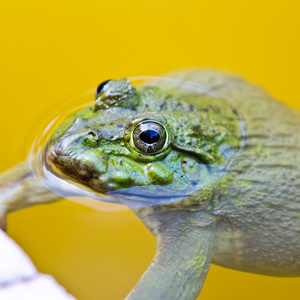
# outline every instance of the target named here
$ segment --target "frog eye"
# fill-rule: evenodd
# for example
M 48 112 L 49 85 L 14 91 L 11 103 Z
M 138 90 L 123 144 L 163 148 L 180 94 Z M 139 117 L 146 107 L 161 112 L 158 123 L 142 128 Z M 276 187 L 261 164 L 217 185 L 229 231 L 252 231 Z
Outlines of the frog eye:
M 143 121 L 137 125 L 134 129 L 132 133 L 132 138 L 134 146 L 141 152 L 154 154 L 163 148 L 166 143 L 167 137 L 167 132 L 164 126 L 157 122 L 153 121 Z
M 110 80 L 112 79 L 108 80 L 107 80 L 98 85 L 98 86 L 95 91 L 95 99 L 96 99 L 107 90 L 110 85 L 114 80 Z

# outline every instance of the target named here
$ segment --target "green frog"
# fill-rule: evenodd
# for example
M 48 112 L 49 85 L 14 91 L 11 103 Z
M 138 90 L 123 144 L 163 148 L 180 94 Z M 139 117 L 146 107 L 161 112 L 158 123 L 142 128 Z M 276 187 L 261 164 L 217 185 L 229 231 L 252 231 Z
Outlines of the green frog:
M 55 131 L 45 147 L 45 169 L 58 178 L 64 178 L 97 199 L 125 204 L 138 216 L 157 239 L 157 252 L 151 264 L 126 299 L 195 299 L 201 291 L 210 263 L 237 270 L 273 276 L 300 276 L 300 113 L 275 100 L 264 90 L 238 76 L 214 70 L 194 69 L 170 73 L 172 87 L 163 79 L 135 88 L 128 79 L 108 80 L 97 86 L 94 105 L 84 109 L 70 118 Z M 34 172 L 24 163 L 0 175 L 0 215 L 4 216 L 9 212 L 36 204 L 56 201 L 61 197 L 52 192 L 35 179 Z M 210 87 L 203 91 L 203 86 Z

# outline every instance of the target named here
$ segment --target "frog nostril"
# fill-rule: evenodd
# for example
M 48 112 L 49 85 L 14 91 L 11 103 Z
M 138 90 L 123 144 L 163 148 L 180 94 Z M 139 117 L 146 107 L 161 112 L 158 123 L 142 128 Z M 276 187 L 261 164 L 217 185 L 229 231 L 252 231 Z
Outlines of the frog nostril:
M 93 148 L 98 146 L 99 141 L 99 137 L 97 133 L 93 131 L 89 131 L 80 137 L 80 143 L 84 145 L 85 147 L 89 148 Z
M 89 134 L 88 135 L 95 139 L 96 137 L 97 139 L 97 134 L 95 132 L 91 131 L 87 133 Z

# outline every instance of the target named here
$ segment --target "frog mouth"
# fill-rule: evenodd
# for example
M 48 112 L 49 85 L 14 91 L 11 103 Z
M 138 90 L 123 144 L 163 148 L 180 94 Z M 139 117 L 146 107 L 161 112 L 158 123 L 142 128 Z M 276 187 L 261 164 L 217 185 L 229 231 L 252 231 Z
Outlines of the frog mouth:
M 100 193 L 100 194 L 124 197 L 137 198 L 157 198 L 155 199 L 174 197 L 178 198 L 180 194 L 186 194 L 181 188 L 181 193 L 176 189 L 172 188 L 174 177 L 173 173 L 162 165 L 156 162 L 145 163 L 135 162 L 128 157 L 111 157 L 103 151 L 96 152 L 92 155 L 84 150 L 73 153 L 67 153 L 54 148 L 56 146 L 50 145 L 46 152 L 47 169 L 56 176 L 71 183 L 79 184 L 82 188 L 90 190 L 94 193 Z M 186 188 L 190 191 L 190 186 Z
M 116 165 L 114 161 L 104 155 L 101 157 L 102 166 L 99 166 L 99 161 L 97 164 L 98 171 L 92 168 L 91 164 L 83 164 L 83 153 L 76 153 L 77 156 L 68 154 L 63 154 L 50 147 L 48 151 L 47 158 L 48 163 L 47 167 L 52 174 L 64 180 L 70 181 L 84 190 L 90 190 L 93 194 L 93 198 L 97 198 L 97 194 L 101 194 L 101 200 L 112 202 L 124 202 L 124 199 L 133 203 L 141 203 L 149 205 L 157 205 L 172 202 L 186 196 L 199 188 L 199 185 L 191 183 L 189 186 L 183 187 L 178 184 L 178 180 L 173 181 L 173 175 L 167 180 L 164 175 L 154 177 L 160 172 L 162 172 L 162 167 L 156 163 L 148 163 L 143 167 L 139 166 L 139 176 L 133 174 L 126 170 L 126 165 L 129 159 L 121 158 L 124 168 L 117 167 L 109 169 L 110 164 Z M 103 200 L 103 195 L 111 196 Z
M 62 179 L 75 182 L 80 184 L 91 189 L 95 192 L 103 194 L 107 194 L 107 192 L 116 190 L 117 186 L 111 182 L 105 179 L 105 175 L 107 172 L 107 162 L 108 158 L 104 155 L 102 155 L 101 159 L 98 157 L 94 157 L 94 160 L 86 161 L 84 159 L 84 151 L 76 153 L 72 153 L 64 154 L 57 150 L 53 149 L 49 149 L 47 154 L 48 168 L 52 173 L 56 175 Z
M 48 146 L 45 152 L 46 169 L 50 172 L 52 177 L 59 181 L 61 185 L 61 190 L 51 183 L 50 189 L 57 191 L 64 197 L 72 199 L 72 197 L 87 197 L 106 202 L 124 204 L 132 209 L 144 207 L 164 205 L 171 205 L 181 203 L 185 199 L 209 183 L 208 181 L 202 180 L 199 176 L 193 180 L 187 180 L 183 183 L 184 178 L 180 175 L 165 176 L 167 170 L 163 169 L 163 163 L 156 162 L 146 163 L 134 162 L 130 157 L 118 156 L 120 157 L 106 155 L 104 150 L 95 151 L 95 158 L 91 153 L 84 150 L 71 152 L 61 151 L 52 144 Z M 208 178 L 209 173 L 207 165 L 202 165 L 200 172 L 202 178 Z M 86 154 L 89 155 L 87 160 Z

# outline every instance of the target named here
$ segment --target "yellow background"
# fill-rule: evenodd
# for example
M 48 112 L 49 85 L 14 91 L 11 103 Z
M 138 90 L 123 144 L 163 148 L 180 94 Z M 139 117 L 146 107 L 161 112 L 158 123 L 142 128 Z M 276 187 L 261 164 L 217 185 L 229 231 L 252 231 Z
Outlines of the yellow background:
M 25 158 L 36 128 L 46 115 L 65 99 L 94 86 L 106 79 L 140 75 L 157 75 L 175 69 L 194 66 L 209 66 L 239 73 L 251 80 L 262 85 L 275 96 L 291 105 L 300 108 L 299 93 L 300 87 L 300 2 L 296 0 L 253 0 L 249 1 L 225 0 L 144 0 L 110 1 L 96 0 L 8 0 L 0 3 L 0 53 L 1 145 L 0 149 L 1 159 L 0 171 L 12 166 Z M 40 271 L 53 274 L 57 280 L 79 299 L 122 299 L 130 291 L 150 262 L 155 252 L 155 240 L 134 215 L 127 210 L 102 212 L 68 201 L 63 201 L 56 204 L 41 206 L 11 214 L 9 218 L 9 233 L 30 255 Z M 300 279 L 280 279 L 243 273 L 212 266 L 200 298 L 209 300 L 230 299 L 300 299 Z

